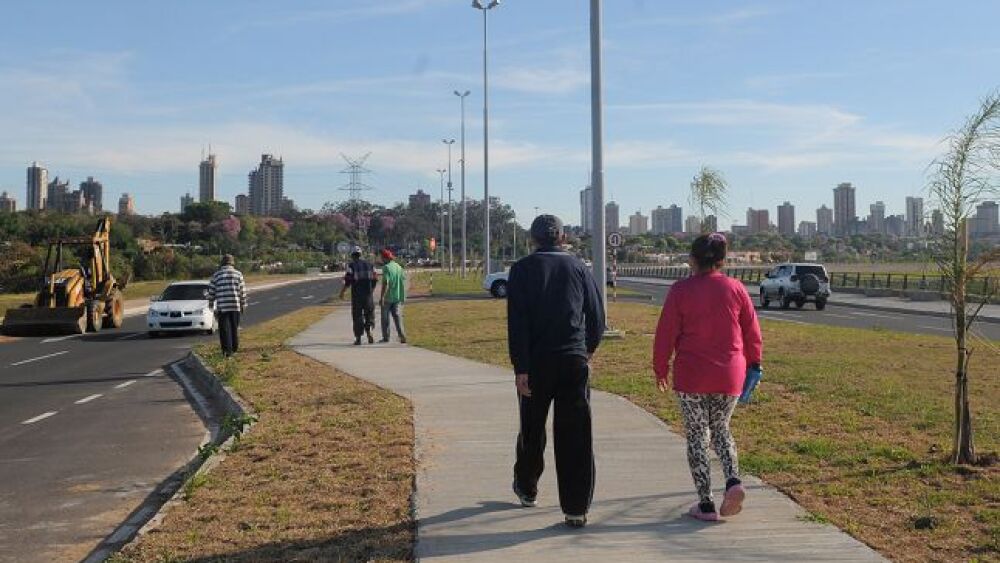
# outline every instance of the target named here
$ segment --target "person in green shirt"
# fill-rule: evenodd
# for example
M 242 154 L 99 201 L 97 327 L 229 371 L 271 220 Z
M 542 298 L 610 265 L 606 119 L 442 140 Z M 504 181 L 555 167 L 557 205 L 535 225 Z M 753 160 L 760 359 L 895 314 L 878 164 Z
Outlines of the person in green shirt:
M 390 326 L 389 322 L 391 314 L 401 343 L 406 343 L 406 338 L 403 326 L 403 315 L 402 308 L 405 301 L 405 290 L 406 280 L 403 267 L 395 261 L 395 257 L 391 250 L 387 248 L 382 250 L 381 255 L 383 264 L 382 273 L 382 285 L 380 298 L 382 339 L 383 343 L 389 342 Z

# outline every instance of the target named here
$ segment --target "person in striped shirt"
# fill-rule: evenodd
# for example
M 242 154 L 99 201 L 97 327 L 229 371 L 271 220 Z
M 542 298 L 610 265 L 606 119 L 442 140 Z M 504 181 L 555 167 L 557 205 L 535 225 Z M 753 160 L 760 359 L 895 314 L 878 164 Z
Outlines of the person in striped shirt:
M 243 274 L 234 267 L 234 257 L 228 253 L 222 257 L 220 269 L 214 273 L 209 283 L 208 296 L 210 307 L 214 308 L 216 314 L 221 346 L 224 356 L 228 357 L 238 351 L 239 347 L 238 329 L 241 315 L 245 310 L 247 305 L 247 294 Z

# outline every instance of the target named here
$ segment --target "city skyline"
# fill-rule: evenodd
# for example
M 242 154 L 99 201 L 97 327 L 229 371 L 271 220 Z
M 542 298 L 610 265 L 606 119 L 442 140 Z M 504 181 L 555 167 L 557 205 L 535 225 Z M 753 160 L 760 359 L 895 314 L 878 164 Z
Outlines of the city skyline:
M 114 2 L 101 14 L 77 3 L 55 1 L 11 12 L 8 32 L 0 40 L 7 57 L 0 61 L 1 128 L 20 133 L 3 141 L 0 157 L 0 189 L 19 194 L 25 167 L 37 158 L 66 178 L 100 177 L 109 202 L 126 190 L 137 197 L 143 214 L 172 210 L 183 193 L 199 193 L 191 165 L 208 144 L 219 157 L 215 199 L 232 202 L 245 188 L 246 172 L 264 152 L 286 156 L 285 191 L 303 207 L 317 209 L 325 202 L 343 199 L 330 180 L 341 165 L 336 155 L 373 153 L 370 165 L 379 172 L 377 203 L 401 202 L 413 188 L 434 189 L 436 169 L 447 164 L 439 139 L 457 137 L 460 117 L 453 90 L 470 90 L 469 108 L 481 103 L 478 12 L 458 2 L 419 0 L 384 5 L 346 1 L 336 7 L 314 2 L 251 8 L 226 0 L 207 6 L 178 6 L 166 12 L 141 4 Z M 940 142 L 994 85 L 991 72 L 963 72 L 952 63 L 994 68 L 988 24 L 1000 6 L 963 3 L 983 16 L 957 25 L 962 6 L 892 1 L 861 7 L 761 2 L 685 5 L 630 1 L 606 5 L 607 193 L 625 209 L 652 209 L 662 201 L 686 201 L 687 184 L 703 163 L 723 170 L 734 189 L 724 226 L 741 220 L 742 211 L 790 200 L 803 210 L 828 202 L 827 187 L 845 179 L 893 207 L 907 195 L 923 195 L 926 167 L 943 149 Z M 587 14 L 567 0 L 539 4 L 505 3 L 493 14 L 492 192 L 513 205 L 523 223 L 536 206 L 579 224 L 574 197 L 589 172 Z M 480 121 L 469 111 L 467 184 L 470 197 L 482 196 Z M 47 42 L 32 41 L 31 29 L 49 29 Z M 80 27 L 93 31 L 84 49 L 77 38 Z M 851 42 L 840 41 L 840 31 L 850 26 Z M 266 45 L 256 40 L 263 29 L 271 38 Z M 898 24 L 886 32 L 883 20 Z

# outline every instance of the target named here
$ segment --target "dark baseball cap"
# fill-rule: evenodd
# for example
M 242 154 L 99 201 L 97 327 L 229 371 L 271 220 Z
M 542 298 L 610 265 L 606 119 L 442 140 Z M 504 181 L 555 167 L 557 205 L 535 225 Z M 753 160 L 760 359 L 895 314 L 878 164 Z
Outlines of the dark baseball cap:
M 563 222 L 557 217 L 550 214 L 543 214 L 535 218 L 531 225 L 530 232 L 532 237 L 536 242 L 544 244 L 554 244 L 559 241 L 563 233 Z

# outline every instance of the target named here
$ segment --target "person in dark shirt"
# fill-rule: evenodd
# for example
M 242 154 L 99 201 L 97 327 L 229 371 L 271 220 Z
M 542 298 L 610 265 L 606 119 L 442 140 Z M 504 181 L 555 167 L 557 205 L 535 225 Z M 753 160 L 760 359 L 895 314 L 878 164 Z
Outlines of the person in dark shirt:
M 369 344 L 374 343 L 374 338 L 371 332 L 374 326 L 374 307 L 373 292 L 378 280 L 374 267 L 371 262 L 362 259 L 362 248 L 355 246 L 351 254 L 352 260 L 348 265 L 345 273 L 343 286 L 340 293 L 340 299 L 343 299 L 347 289 L 351 288 L 351 300 L 353 327 L 353 331 L 355 338 L 354 345 L 360 345 L 362 335 L 366 335 Z
M 537 248 L 536 252 L 516 262 L 510 269 L 508 283 L 508 330 L 509 352 L 515 373 L 520 413 L 520 429 L 516 444 L 513 489 L 523 506 L 535 506 L 538 481 L 544 469 L 543 455 L 546 444 L 546 422 L 550 405 L 554 402 L 554 432 L 556 467 L 560 503 L 567 525 L 583 527 L 592 499 L 595 476 L 591 426 L 589 379 L 589 360 L 599 345 L 606 325 L 600 289 L 587 266 L 580 259 L 561 249 L 565 241 L 561 220 L 551 215 L 540 215 L 531 224 L 531 236 Z

